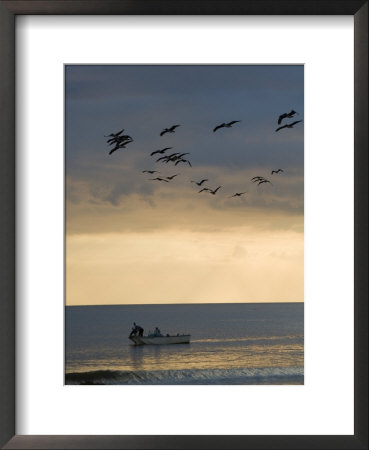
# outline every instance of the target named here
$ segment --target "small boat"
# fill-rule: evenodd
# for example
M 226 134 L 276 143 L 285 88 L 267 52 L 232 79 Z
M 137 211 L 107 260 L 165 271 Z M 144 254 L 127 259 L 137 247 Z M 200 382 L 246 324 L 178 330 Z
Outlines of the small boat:
M 190 343 L 190 339 L 191 335 L 188 334 L 166 335 L 157 336 L 148 334 L 148 336 L 132 336 L 128 338 L 136 344 L 134 345 L 158 345 L 179 344 L 185 344 Z

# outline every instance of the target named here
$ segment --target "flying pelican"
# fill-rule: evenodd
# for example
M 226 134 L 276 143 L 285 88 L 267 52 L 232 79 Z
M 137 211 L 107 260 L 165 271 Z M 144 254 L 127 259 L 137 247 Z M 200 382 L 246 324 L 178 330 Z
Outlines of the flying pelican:
M 198 182 L 191 180 L 191 183 L 196 183 L 196 185 L 200 186 L 205 182 L 209 180 L 207 179 L 203 179 L 199 182 Z
M 234 120 L 236 121 L 232 121 L 228 123 L 223 123 L 217 126 L 213 129 L 213 132 L 217 131 L 219 129 L 224 127 L 229 128 L 234 124 L 240 122 L 239 120 Z
M 184 158 L 182 157 L 190 153 L 184 153 L 178 154 L 180 153 L 175 153 L 170 155 L 169 155 L 165 161 L 167 164 L 170 161 L 174 162 L 179 160 Z
M 299 114 L 295 112 L 297 111 L 292 110 L 288 113 L 285 113 L 280 115 L 278 119 L 278 124 L 282 124 L 281 123 L 284 118 L 292 118 L 295 114 Z
M 104 136 L 105 137 L 118 137 L 124 130 L 123 128 L 122 130 L 116 133 L 112 133 L 108 135 Z
M 112 145 L 114 143 L 120 143 L 126 140 L 131 140 L 132 138 L 131 136 L 127 135 L 121 135 L 123 136 L 119 136 L 113 137 L 106 142 L 110 145 Z
M 163 161 L 168 162 L 173 159 L 171 158 L 177 157 L 175 156 L 180 154 L 177 152 L 178 153 L 174 153 L 170 155 L 166 155 L 162 157 L 159 157 L 156 161 L 156 162 Z
M 251 181 L 254 182 L 255 182 L 265 179 L 265 178 L 260 176 L 256 176 L 252 178 Z
M 190 167 L 192 167 L 191 162 L 189 160 L 185 159 L 184 160 L 183 158 L 178 160 L 175 162 L 175 166 L 176 165 L 181 162 L 186 162 L 188 163 Z
M 158 177 L 157 177 L 153 179 L 148 179 L 151 180 L 156 180 L 161 181 L 168 182 L 168 180 Z
M 148 174 L 161 173 L 155 170 L 143 170 L 142 173 L 150 173 Z
M 151 153 L 150 156 L 152 156 L 159 153 L 162 154 L 167 150 L 174 148 L 172 147 L 167 147 L 161 150 L 157 150 Z
M 264 183 L 271 183 L 269 184 L 273 185 L 269 180 L 265 179 L 258 181 L 258 186 Z
M 294 128 L 292 127 L 298 123 L 302 122 L 302 120 L 298 120 L 300 121 L 296 121 L 292 123 L 284 125 L 284 126 L 279 127 L 275 130 L 276 132 L 284 128 Z
M 179 175 L 180 174 L 176 174 L 171 176 L 166 177 L 167 180 L 171 180 L 175 177 Z
M 281 172 L 285 172 L 281 169 L 277 169 L 279 170 L 273 170 L 271 171 L 271 175 L 275 174 L 273 173 L 277 174 Z
M 175 128 L 179 127 L 181 125 L 174 125 L 169 128 L 167 128 L 163 129 L 161 133 L 160 132 L 160 136 L 162 136 L 166 133 L 171 133 L 175 132 Z
M 246 192 L 242 192 L 240 193 L 235 193 L 234 195 L 230 196 L 230 198 L 234 197 L 238 197 L 243 196 L 241 195 L 248 193 Z
M 117 150 L 121 148 L 125 148 L 125 146 L 129 143 L 133 142 L 133 140 L 131 140 L 121 143 L 117 143 L 115 147 L 109 152 L 109 156 L 110 155 Z
M 209 190 L 209 193 L 213 195 L 217 194 L 215 193 L 223 186 L 218 186 L 217 188 L 213 190 Z

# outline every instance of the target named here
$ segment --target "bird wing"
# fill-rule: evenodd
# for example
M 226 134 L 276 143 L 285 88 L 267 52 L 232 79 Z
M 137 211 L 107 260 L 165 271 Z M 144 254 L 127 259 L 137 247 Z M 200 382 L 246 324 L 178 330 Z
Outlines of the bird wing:
M 180 126 L 181 125 L 174 125 L 168 129 L 171 131 L 174 131 L 175 129 L 176 128 Z
M 302 120 L 298 120 L 300 121 L 296 121 L 288 125 L 292 126 L 291 127 L 297 124 L 298 123 L 302 122 Z
M 217 126 L 213 129 L 213 133 L 214 132 L 219 129 L 225 126 L 224 122 L 223 124 L 221 124 Z
M 168 132 L 168 130 L 167 129 L 163 130 L 160 134 L 160 136 L 161 136 Z
M 285 113 L 283 114 L 281 114 L 278 119 L 278 123 L 279 125 L 286 116 L 287 118 L 287 114 Z
M 152 156 L 156 154 L 161 152 L 160 151 L 160 150 L 158 150 L 153 152 L 149 155 Z
M 232 121 L 227 124 L 228 125 L 230 126 L 241 121 L 237 120 L 234 120 L 236 121 Z
M 280 127 L 279 127 L 275 130 L 276 132 L 284 128 L 287 128 L 287 125 L 285 125 Z

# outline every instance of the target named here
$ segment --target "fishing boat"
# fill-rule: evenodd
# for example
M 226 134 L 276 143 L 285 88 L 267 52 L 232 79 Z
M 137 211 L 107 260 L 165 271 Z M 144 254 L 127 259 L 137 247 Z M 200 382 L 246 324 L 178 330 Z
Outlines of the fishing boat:
M 187 334 L 167 335 L 156 335 L 150 334 L 146 336 L 130 336 L 129 339 L 136 345 L 158 345 L 179 344 L 185 344 L 190 343 L 190 339 L 191 335 Z

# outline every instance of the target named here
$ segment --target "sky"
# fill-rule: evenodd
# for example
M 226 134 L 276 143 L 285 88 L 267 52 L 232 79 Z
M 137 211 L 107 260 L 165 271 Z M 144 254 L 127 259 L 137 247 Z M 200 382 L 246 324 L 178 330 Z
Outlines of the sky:
M 65 70 L 66 218 L 66 305 L 111 304 L 265 302 L 302 302 L 304 293 L 304 71 L 302 65 L 68 65 Z M 133 142 L 109 155 L 108 135 L 122 130 L 133 138 Z M 151 151 L 172 147 L 163 154 L 184 153 L 191 164 L 157 161 L 161 154 L 150 156 Z M 283 128 L 276 133 L 278 116 L 293 109 L 298 113 L 292 118 L 283 120 L 281 125 L 302 120 L 292 128 Z M 238 119 L 232 127 L 213 131 L 214 127 Z M 271 182 L 259 185 L 250 179 L 260 175 Z M 159 136 L 162 129 L 178 124 L 174 132 Z M 150 178 L 177 175 L 167 183 Z M 216 194 L 198 191 L 203 187 L 218 188 Z M 142 170 L 160 171 L 152 176 Z M 194 181 L 207 180 L 200 188 Z M 276 168 L 284 171 L 271 174 Z M 241 191 L 247 194 L 232 197 Z

